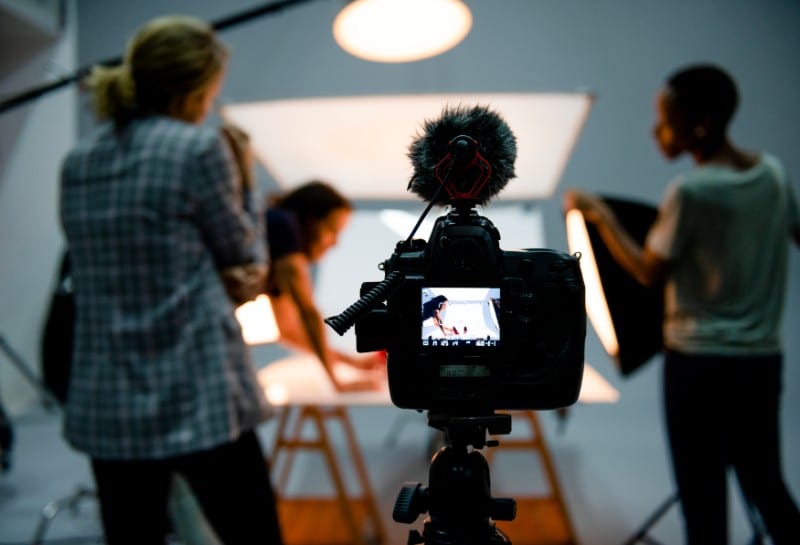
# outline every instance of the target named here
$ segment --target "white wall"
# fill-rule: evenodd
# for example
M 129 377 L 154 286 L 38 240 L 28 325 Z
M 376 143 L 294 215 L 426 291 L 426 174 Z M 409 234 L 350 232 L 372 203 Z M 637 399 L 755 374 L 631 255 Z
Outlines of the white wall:
M 38 373 L 40 334 L 53 283 L 62 243 L 56 212 L 58 169 L 61 158 L 74 143 L 77 134 L 74 87 L 68 87 L 31 103 L 0 114 L 0 241 L 0 334 L 29 367 Z M 71 74 L 75 68 L 76 52 L 75 14 L 70 0 L 69 22 L 63 32 L 53 40 L 31 44 L 3 44 L 0 62 L 0 96 L 10 96 L 34 86 L 52 81 L 56 77 Z M 0 352 L 0 394 L 9 411 L 16 412 L 39 399 L 36 391 L 4 354 Z
M 666 181 L 689 163 L 668 164 L 659 156 L 650 136 L 654 95 L 667 73 L 688 62 L 715 61 L 729 68 L 739 82 L 743 101 L 732 128 L 733 139 L 746 148 L 769 150 L 783 159 L 796 180 L 800 175 L 800 100 L 800 3 L 795 0 L 517 0 L 465 0 L 474 13 L 474 28 L 461 46 L 437 58 L 411 64 L 381 65 L 355 59 L 338 49 L 331 36 L 331 21 L 344 1 L 318 0 L 225 31 L 222 35 L 234 52 L 222 99 L 236 101 L 394 93 L 515 91 L 519 92 L 593 90 L 597 99 L 555 196 L 534 204 L 542 216 L 548 246 L 566 249 L 559 198 L 566 185 L 657 203 Z M 0 117 L 0 332 L 32 365 L 37 363 L 39 334 L 62 242 L 55 217 L 57 171 L 61 157 L 73 142 L 74 91 L 61 91 Z M 659 389 L 658 366 L 652 364 L 627 381 L 618 377 L 592 331 L 587 340 L 587 359 L 621 390 L 618 405 L 576 411 L 564 444 L 581 445 L 560 460 L 578 459 L 587 471 L 565 475 L 566 482 L 587 480 L 572 505 L 591 504 L 590 514 L 630 530 L 669 488 L 670 480 L 658 409 Z M 253 0 L 170 0 L 81 0 L 76 4 L 79 33 L 71 25 L 58 43 L 40 51 L 11 73 L 0 72 L 0 95 L 42 81 L 50 58 L 65 66 L 83 65 L 122 54 L 123 42 L 142 22 L 165 11 L 187 13 L 213 20 L 265 2 Z M 792 490 L 800 490 L 800 436 L 797 432 L 800 404 L 800 251 L 793 250 L 785 321 L 786 359 L 783 418 L 785 469 Z M 34 399 L 33 393 L 0 354 L 0 388 L 7 404 L 20 408 Z M 651 456 L 618 458 L 619 448 L 638 453 L 642 444 L 652 445 Z M 342 270 L 342 274 L 375 281 L 377 273 L 372 265 L 366 271 Z M 89 115 L 82 109 L 81 129 L 87 129 Z M 620 541 L 594 536 L 593 543 Z M 10 48 L 3 46 L 0 55 L 10 55 Z M 394 247 L 386 243 L 386 257 Z

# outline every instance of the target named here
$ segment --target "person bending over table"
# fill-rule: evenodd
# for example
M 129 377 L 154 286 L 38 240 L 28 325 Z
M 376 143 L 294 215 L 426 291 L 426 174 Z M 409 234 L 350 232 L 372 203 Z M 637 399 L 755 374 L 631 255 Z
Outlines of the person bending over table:
M 314 180 L 283 194 L 272 197 L 266 211 L 267 237 L 271 263 L 266 292 L 270 299 L 282 342 L 294 348 L 314 353 L 319 359 L 337 389 L 341 391 L 373 388 L 379 386 L 376 378 L 344 383 L 333 372 L 334 363 L 343 362 L 363 371 L 384 369 L 385 359 L 381 352 L 357 355 L 336 350 L 327 343 L 323 318 L 314 301 L 311 273 L 311 266 L 322 258 L 329 249 L 336 245 L 339 235 L 350 219 L 353 207 L 350 201 L 325 182 Z

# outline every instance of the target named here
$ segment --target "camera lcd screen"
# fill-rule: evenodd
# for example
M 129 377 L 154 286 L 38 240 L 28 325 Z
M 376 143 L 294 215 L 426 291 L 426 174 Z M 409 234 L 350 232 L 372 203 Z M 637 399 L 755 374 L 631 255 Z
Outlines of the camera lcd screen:
M 501 296 L 500 287 L 422 287 L 421 292 L 421 347 L 428 349 L 474 348 L 497 348 L 501 339 L 501 332 L 499 319 Z

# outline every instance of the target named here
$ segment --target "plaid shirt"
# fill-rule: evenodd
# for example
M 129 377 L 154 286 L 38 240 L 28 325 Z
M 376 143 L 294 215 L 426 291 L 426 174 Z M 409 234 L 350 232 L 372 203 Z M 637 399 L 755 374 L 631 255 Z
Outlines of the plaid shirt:
M 227 266 L 264 261 L 263 217 L 246 212 L 236 188 L 239 180 L 231 152 L 216 131 L 163 117 L 140 118 L 118 132 L 110 122 L 102 126 L 68 155 L 62 166 L 60 213 L 71 257 L 77 313 L 74 350 L 66 412 L 65 436 L 74 447 L 100 459 L 133 459 L 170 457 L 206 449 L 235 439 L 242 431 L 252 428 L 270 413 L 258 383 L 250 354 L 217 271 Z

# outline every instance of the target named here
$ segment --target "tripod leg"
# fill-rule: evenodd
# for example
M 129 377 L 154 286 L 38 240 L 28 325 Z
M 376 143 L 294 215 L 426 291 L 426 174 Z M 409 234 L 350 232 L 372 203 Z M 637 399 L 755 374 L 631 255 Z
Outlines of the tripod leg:
M 59 402 L 42 382 L 29 368 L 22 359 L 7 342 L 4 337 L 0 333 L 0 348 L 20 373 L 37 391 L 43 399 L 44 406 L 49 410 L 60 406 Z
M 647 532 L 666 514 L 673 504 L 679 502 L 679 494 L 676 492 L 669 497 L 649 516 L 638 530 L 628 539 L 622 545 L 633 545 L 640 542 L 657 543 L 647 536 Z

